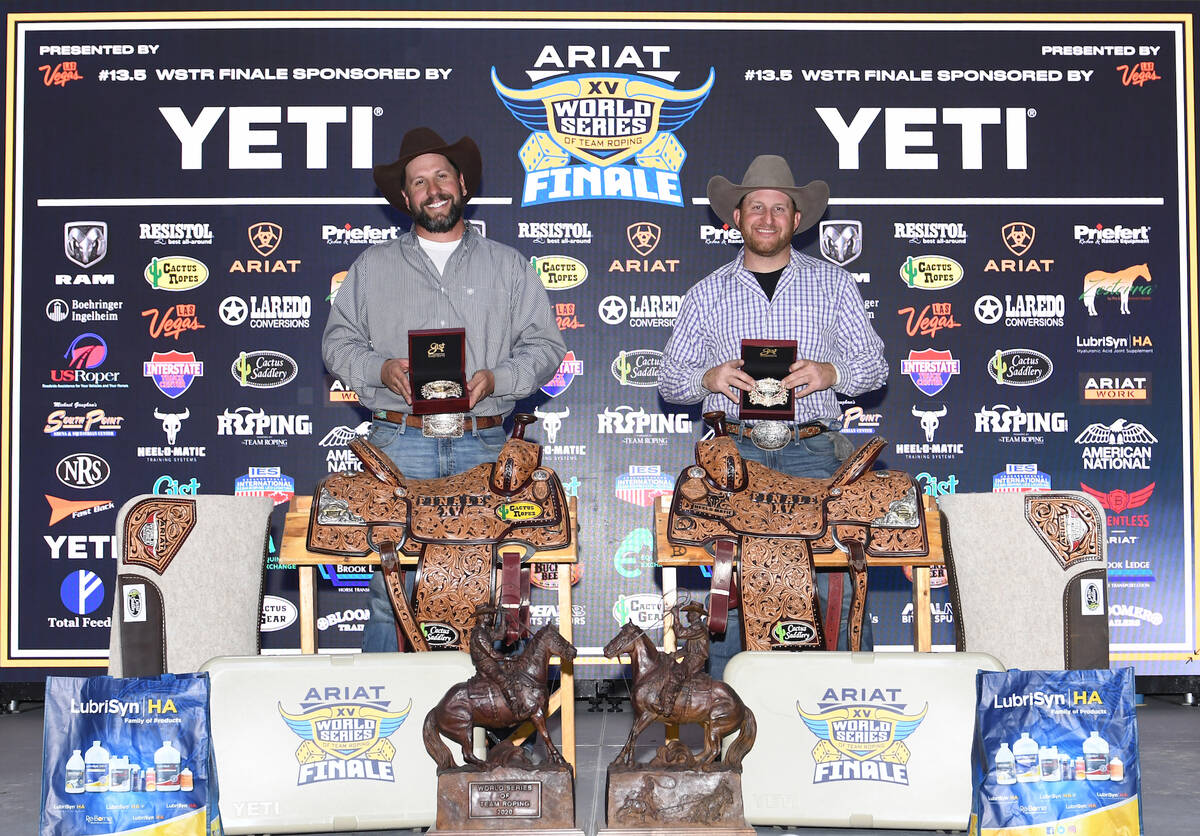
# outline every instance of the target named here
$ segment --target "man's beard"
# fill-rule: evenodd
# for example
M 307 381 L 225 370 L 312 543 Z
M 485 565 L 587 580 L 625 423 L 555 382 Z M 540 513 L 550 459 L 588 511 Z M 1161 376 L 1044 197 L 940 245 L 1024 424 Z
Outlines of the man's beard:
M 447 200 L 451 202 L 446 215 L 436 218 L 431 216 L 425 211 L 424 206 L 413 213 L 413 222 L 432 233 L 442 233 L 449 232 L 458 224 L 462 217 L 462 200 L 449 194 L 441 194 L 430 198 L 425 204 Z
M 780 238 L 774 246 L 770 249 L 765 248 L 758 245 L 754 238 L 743 233 L 743 242 L 747 250 L 756 255 L 763 258 L 769 258 L 779 254 L 791 246 L 791 238 Z

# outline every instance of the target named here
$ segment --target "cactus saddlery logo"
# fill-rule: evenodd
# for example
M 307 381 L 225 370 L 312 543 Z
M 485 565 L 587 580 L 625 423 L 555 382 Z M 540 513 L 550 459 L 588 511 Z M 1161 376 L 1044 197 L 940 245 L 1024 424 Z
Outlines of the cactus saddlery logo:
M 638 200 L 683 207 L 679 172 L 688 154 L 674 133 L 689 121 L 702 106 L 714 85 L 715 71 L 710 66 L 706 80 L 695 89 L 678 89 L 673 85 L 680 72 L 663 69 L 669 46 L 626 46 L 545 45 L 527 74 L 533 85 L 529 90 L 504 85 L 493 65 L 490 77 L 498 96 L 515 118 L 532 132 L 516 154 L 526 173 L 521 205 L 525 206 L 570 200 L 605 199 Z
M 912 752 L 904 740 L 916 731 L 927 714 L 928 704 L 915 714 L 905 714 L 906 703 L 901 701 L 899 688 L 835 688 L 827 687 L 814 712 L 807 712 L 797 700 L 796 708 L 805 725 L 819 741 L 812 751 L 814 765 L 813 784 L 854 780 L 908 785 L 908 762 Z
M 397 747 L 388 739 L 404 723 L 412 708 L 412 701 L 398 711 L 388 711 L 391 701 L 383 698 L 385 687 L 381 685 L 309 687 L 296 712 L 289 712 L 279 703 L 278 710 L 283 720 L 302 741 L 296 752 L 299 767 L 297 786 L 335 780 L 357 779 L 395 782 L 393 762 Z

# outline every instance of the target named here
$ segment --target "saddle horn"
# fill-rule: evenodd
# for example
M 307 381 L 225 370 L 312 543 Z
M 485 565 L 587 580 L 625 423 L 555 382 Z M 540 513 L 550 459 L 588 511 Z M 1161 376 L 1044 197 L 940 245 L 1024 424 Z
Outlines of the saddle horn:
M 534 423 L 538 420 L 536 416 L 528 413 L 515 413 L 513 416 L 513 426 L 511 438 L 524 440 L 526 427 Z
M 726 412 L 718 410 L 703 413 L 703 419 L 708 426 L 713 430 L 715 438 L 727 435 L 724 421 Z

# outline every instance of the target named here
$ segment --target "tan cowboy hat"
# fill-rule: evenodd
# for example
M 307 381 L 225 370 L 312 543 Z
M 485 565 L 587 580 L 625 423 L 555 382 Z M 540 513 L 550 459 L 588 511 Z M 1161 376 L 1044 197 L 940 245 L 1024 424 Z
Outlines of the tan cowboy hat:
M 476 195 L 482 171 L 481 155 L 476 143 L 466 135 L 452 145 L 445 142 L 438 134 L 428 127 L 418 127 L 408 131 L 403 137 L 398 159 L 393 163 L 374 166 L 373 173 L 375 182 L 380 191 L 390 204 L 407 214 L 411 214 L 403 195 L 405 168 L 412 159 L 427 153 L 442 154 L 458 167 L 465 183 L 467 195 Z
M 747 193 L 761 189 L 769 189 L 783 192 L 792 198 L 797 210 L 801 212 L 801 220 L 795 232 L 799 233 L 813 226 L 820 219 L 829 201 L 829 188 L 827 182 L 815 180 L 802 187 L 797 187 L 789 165 L 783 157 L 775 155 L 760 155 L 755 158 L 746 171 L 741 184 L 736 184 L 719 175 L 712 177 L 707 185 L 707 194 L 712 211 L 725 223 L 734 226 L 733 211 Z

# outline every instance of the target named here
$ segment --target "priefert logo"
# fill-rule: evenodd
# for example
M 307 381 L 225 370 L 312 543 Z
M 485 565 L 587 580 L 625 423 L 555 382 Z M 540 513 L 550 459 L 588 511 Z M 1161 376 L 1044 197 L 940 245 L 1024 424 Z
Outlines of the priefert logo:
M 331 225 L 322 225 L 322 239 L 329 244 L 358 245 L 367 245 L 395 239 L 404 231 L 402 227 L 393 226 L 387 227 L 375 227 L 368 224 L 357 228 L 347 223 L 341 226 Z
M 1076 224 L 1074 228 L 1074 239 L 1081 244 L 1149 244 L 1148 234 L 1150 227 L 1145 225 L 1138 227 L 1128 227 L 1118 224 L 1111 227 L 1106 227 L 1101 224 L 1090 226 Z

